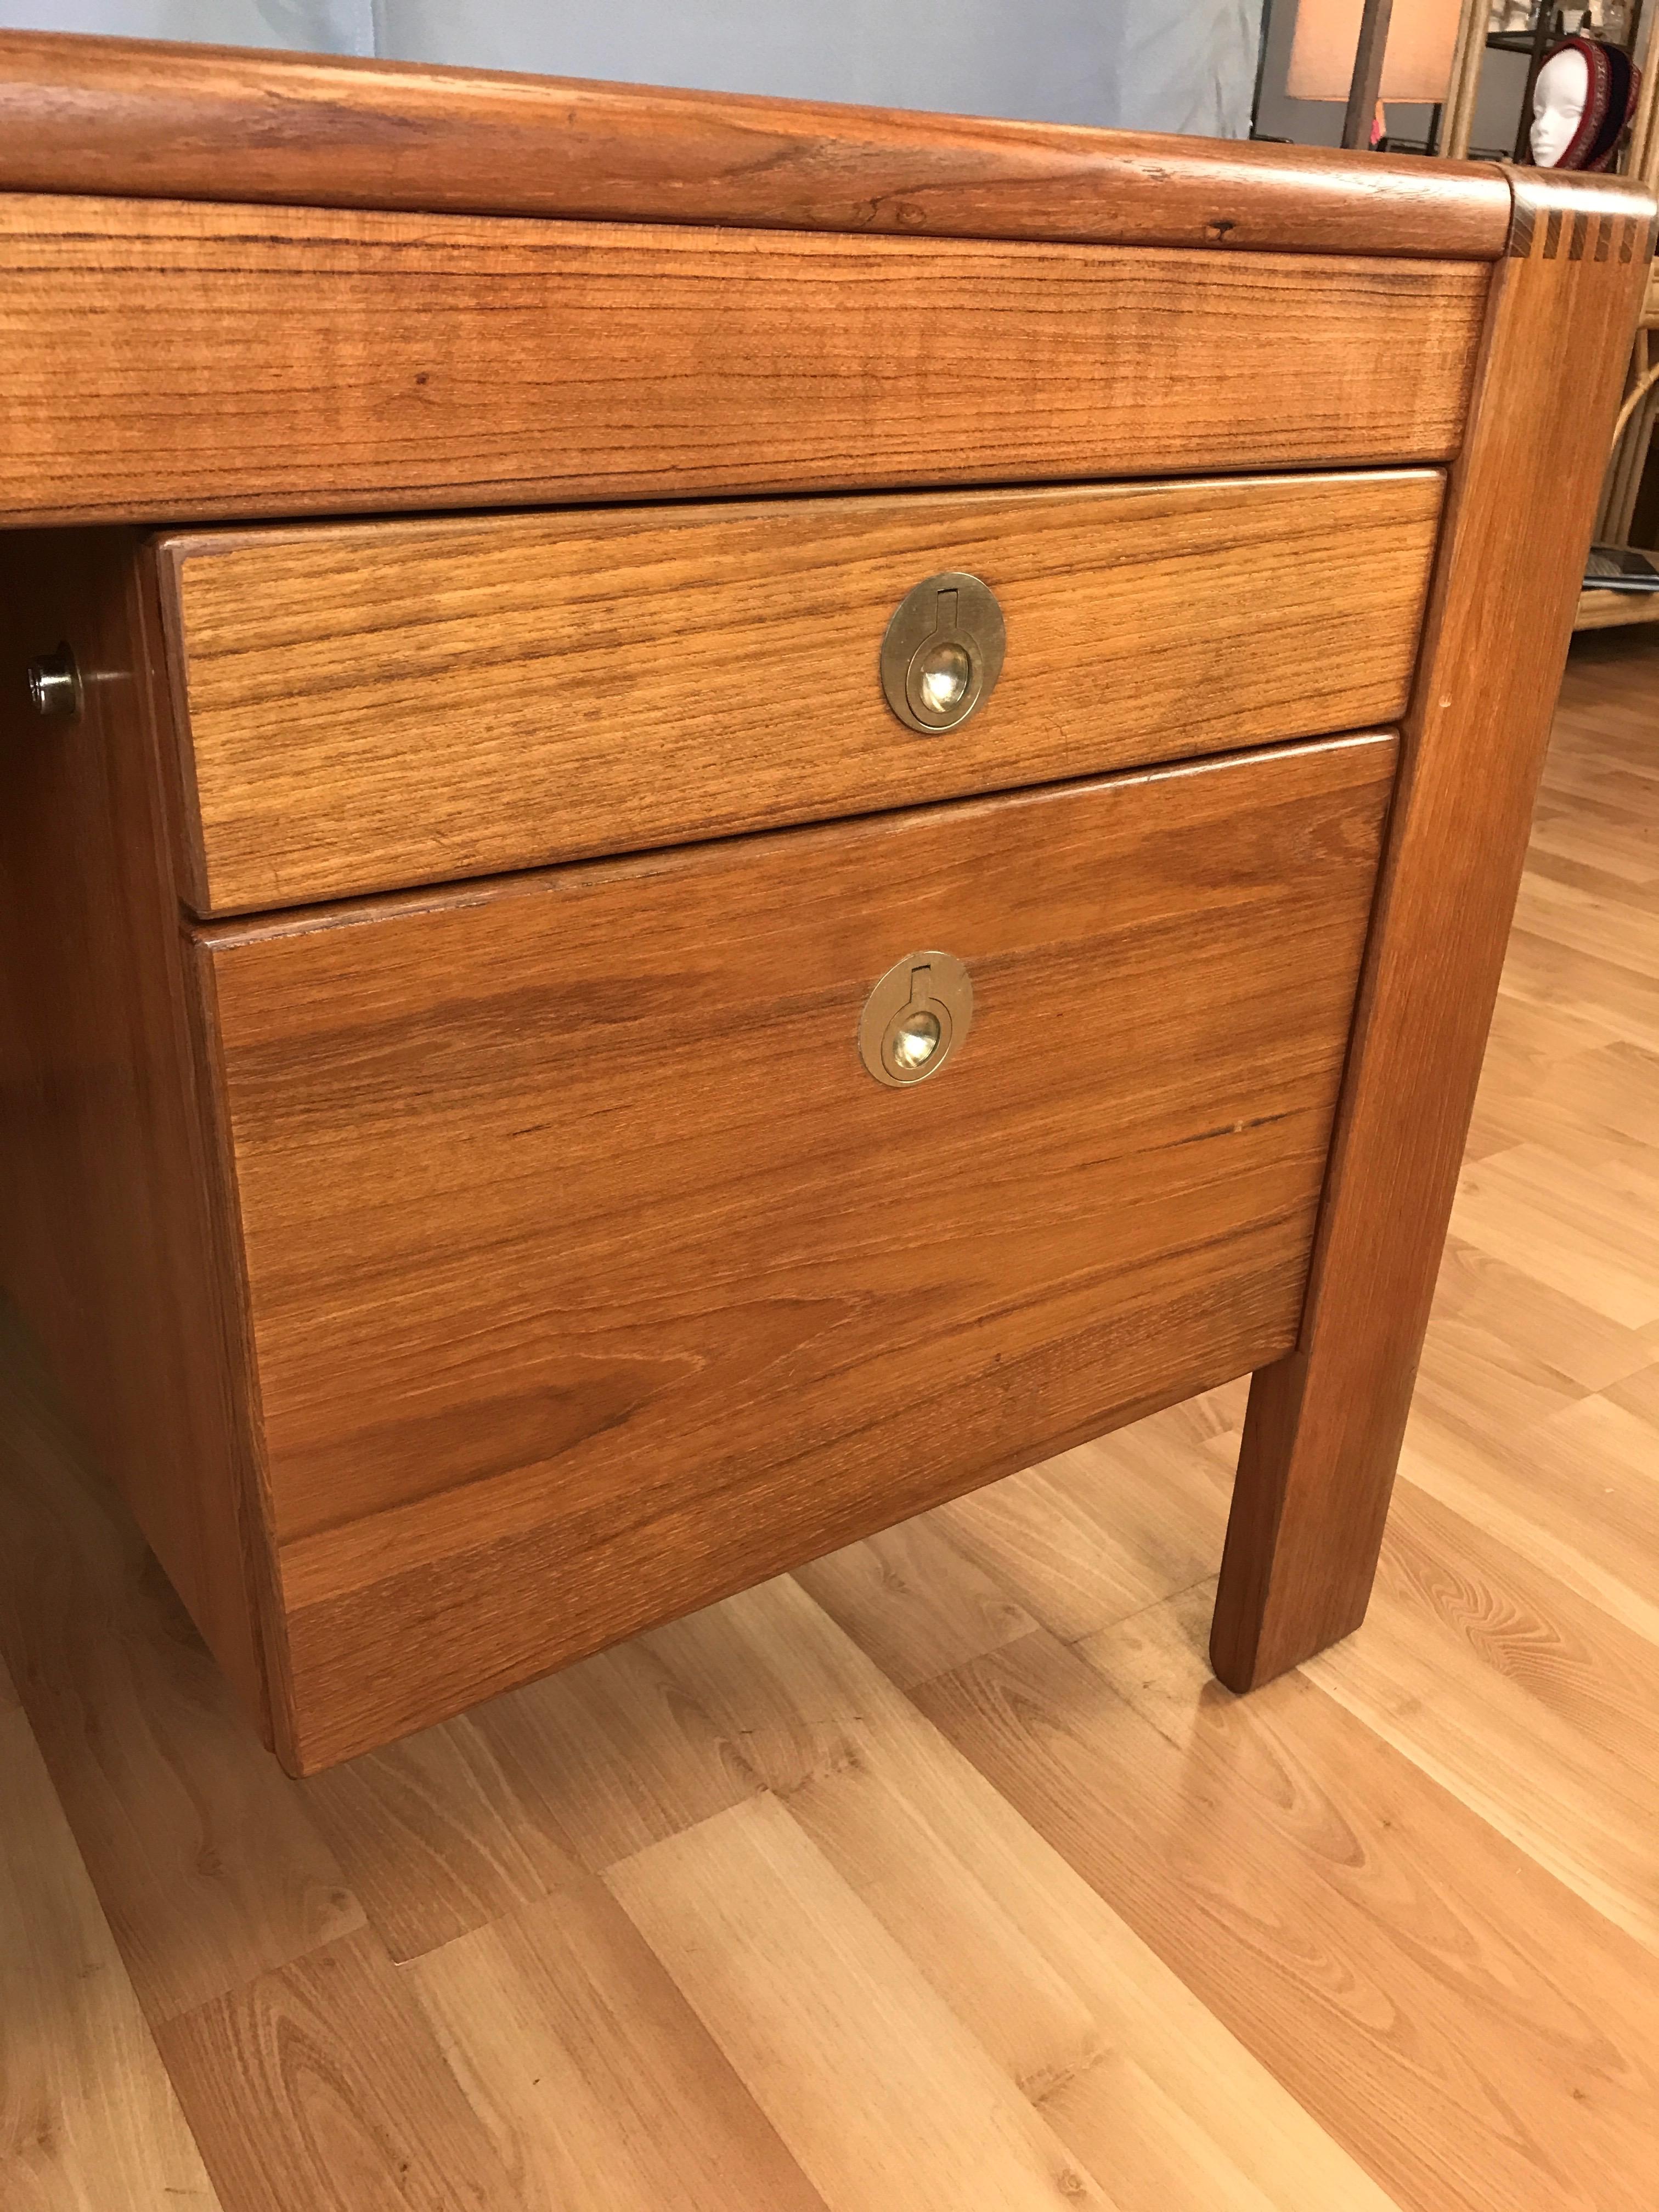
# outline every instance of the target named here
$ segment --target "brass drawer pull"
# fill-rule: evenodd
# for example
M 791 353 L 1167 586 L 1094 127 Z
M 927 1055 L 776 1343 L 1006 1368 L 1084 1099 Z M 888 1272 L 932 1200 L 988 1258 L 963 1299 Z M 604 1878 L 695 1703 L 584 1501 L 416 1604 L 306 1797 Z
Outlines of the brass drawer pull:
M 960 960 L 945 952 L 924 951 L 911 954 L 888 970 L 871 990 L 860 1018 L 858 1048 L 867 1072 L 879 1082 L 892 1088 L 910 1085 L 937 1073 L 967 1034 L 972 1020 L 973 991 L 968 971 Z
M 1006 625 L 995 593 L 979 578 L 965 572 L 942 572 L 916 585 L 900 603 L 887 627 L 879 656 L 884 691 L 893 713 L 909 728 L 928 735 L 949 731 L 965 722 L 988 697 L 1000 673 L 1006 650 Z

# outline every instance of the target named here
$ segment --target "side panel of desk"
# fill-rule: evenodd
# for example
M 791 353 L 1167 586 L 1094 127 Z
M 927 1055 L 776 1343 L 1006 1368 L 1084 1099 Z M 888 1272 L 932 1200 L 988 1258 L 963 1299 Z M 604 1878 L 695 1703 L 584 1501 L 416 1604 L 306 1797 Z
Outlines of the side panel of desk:
M 255 1516 L 244 1515 L 246 1394 L 238 1389 L 228 1258 L 215 1247 L 212 1164 L 204 1145 L 155 722 L 158 641 L 150 563 L 134 532 L 0 534 L 0 1282 L 43 1346 L 99 1465 L 115 1480 L 217 1660 L 269 1736 L 268 1696 L 258 1621 Z M 21 676 L 27 662 L 71 639 L 83 677 L 85 708 L 76 719 L 41 719 L 32 712 Z

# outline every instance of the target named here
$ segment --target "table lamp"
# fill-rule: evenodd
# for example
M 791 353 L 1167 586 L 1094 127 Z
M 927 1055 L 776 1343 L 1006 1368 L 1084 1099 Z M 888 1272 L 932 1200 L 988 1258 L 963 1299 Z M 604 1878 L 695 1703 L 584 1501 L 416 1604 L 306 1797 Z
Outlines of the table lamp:
M 1342 145 L 1354 148 L 1368 143 L 1377 101 L 1390 100 L 1431 104 L 1443 100 L 1448 89 L 1459 21 L 1458 0 L 1299 0 L 1287 85 L 1291 98 L 1346 102 Z

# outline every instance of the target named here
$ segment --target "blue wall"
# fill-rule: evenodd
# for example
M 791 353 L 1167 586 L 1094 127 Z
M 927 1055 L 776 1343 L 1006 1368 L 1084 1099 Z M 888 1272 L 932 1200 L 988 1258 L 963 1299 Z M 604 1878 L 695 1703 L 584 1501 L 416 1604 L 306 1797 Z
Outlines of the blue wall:
M 353 53 L 957 112 L 1237 137 L 1246 132 L 1256 62 L 1261 0 L 0 0 L 0 27 L 91 31 Z

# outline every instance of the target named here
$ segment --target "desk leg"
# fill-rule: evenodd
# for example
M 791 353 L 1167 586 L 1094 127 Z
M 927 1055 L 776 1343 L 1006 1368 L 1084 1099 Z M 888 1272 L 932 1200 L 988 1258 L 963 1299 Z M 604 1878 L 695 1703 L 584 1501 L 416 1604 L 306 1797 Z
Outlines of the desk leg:
M 1240 1692 L 1273 1678 L 1360 1625 L 1369 1597 L 1528 840 L 1530 819 L 1632 335 L 1653 252 L 1651 204 L 1626 183 L 1514 169 L 1515 215 L 1506 256 L 1494 265 L 1486 336 L 1462 448 L 1449 475 L 1447 505 L 1334 1134 L 1297 1350 L 1254 1377 L 1212 1631 L 1212 1657 L 1220 1680 Z
M 1396 1379 L 1388 1405 L 1376 1407 L 1358 1461 L 1341 1415 L 1347 1389 L 1360 1378 L 1332 1371 L 1334 1365 L 1300 1350 L 1253 1377 L 1212 1634 L 1211 1657 L 1216 1674 L 1229 1687 L 1242 1692 L 1273 1678 L 1358 1628 L 1364 1615 L 1376 1570 L 1416 1364 Z

